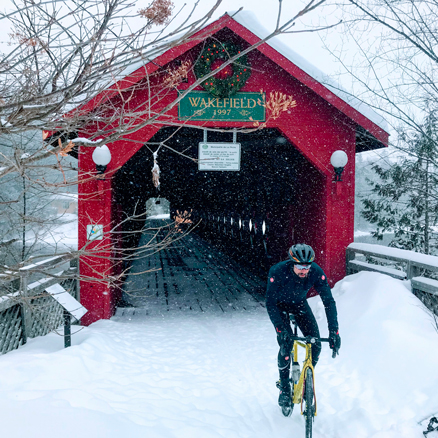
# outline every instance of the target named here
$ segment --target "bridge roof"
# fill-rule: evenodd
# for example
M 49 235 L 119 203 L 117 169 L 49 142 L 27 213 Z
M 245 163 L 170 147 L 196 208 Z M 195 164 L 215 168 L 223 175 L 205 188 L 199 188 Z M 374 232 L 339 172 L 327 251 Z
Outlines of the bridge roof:
M 378 142 L 384 145 L 388 145 L 389 129 L 386 120 L 365 103 L 346 91 L 330 77 L 315 67 L 285 44 L 277 37 L 273 37 L 255 49 L 269 58 L 302 83 L 340 111 L 373 136 Z M 102 92 L 80 109 L 83 111 L 90 111 L 122 90 L 131 88 L 133 84 L 140 81 L 145 77 L 192 48 L 210 36 L 225 28 L 229 29 L 252 45 L 271 35 L 257 20 L 251 12 L 241 11 L 237 13 L 226 14 L 208 25 L 192 37 L 188 41 L 162 52 L 145 64 L 143 63 L 135 64 L 125 71 L 123 77 L 112 86 Z
M 326 100 L 333 104 L 333 94 L 350 106 L 363 116 L 367 118 L 387 133 L 389 129 L 387 121 L 367 104 L 348 92 L 338 83 L 332 78 L 314 66 L 277 37 L 274 37 L 266 43 L 268 45 L 293 64 L 296 68 L 294 70 L 290 64 L 288 69 L 293 75 L 315 91 Z M 242 11 L 233 15 L 233 19 L 256 35 L 261 39 L 265 38 L 271 33 L 261 25 L 253 13 L 248 11 Z M 337 108 L 351 117 L 345 106 Z M 327 90 L 320 89 L 318 85 L 326 88 Z M 287 65 L 287 62 L 283 62 L 283 66 Z

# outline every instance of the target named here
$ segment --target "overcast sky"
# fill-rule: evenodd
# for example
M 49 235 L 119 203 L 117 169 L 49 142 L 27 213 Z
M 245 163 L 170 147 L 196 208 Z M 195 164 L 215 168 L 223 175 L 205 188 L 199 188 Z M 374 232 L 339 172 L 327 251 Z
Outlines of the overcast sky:
M 310 13 L 301 20 L 297 20 L 294 33 L 287 35 L 283 35 L 281 39 L 313 65 L 326 73 L 331 73 L 339 70 L 339 66 L 334 60 L 332 56 L 323 48 L 322 35 L 324 39 L 331 38 L 330 45 L 333 46 L 340 43 L 340 29 L 334 28 L 328 32 L 302 32 L 306 30 L 314 30 L 317 23 L 324 22 L 333 24 L 339 21 L 336 17 L 333 9 L 325 8 L 320 8 Z M 273 30 L 276 24 L 278 13 L 278 0 L 223 0 L 218 12 L 214 16 L 218 18 L 226 12 L 231 12 L 236 11 L 242 6 L 244 10 L 253 12 L 261 24 L 269 30 Z M 307 3 L 302 0 L 284 0 L 282 6 L 282 23 L 294 17 L 303 7 Z M 199 12 L 205 11 L 216 2 L 213 0 L 201 0 Z M 193 0 L 187 2 L 182 0 L 174 0 L 175 6 L 186 3 L 193 4 Z
M 318 9 L 296 23 L 295 30 L 300 32 L 282 36 L 282 40 L 307 60 L 325 73 L 331 73 L 338 70 L 338 66 L 328 52 L 324 49 L 319 32 L 310 32 L 302 33 L 303 30 L 313 28 L 313 24 L 326 19 L 330 23 L 336 23 L 335 17 L 331 18 L 327 10 Z M 278 13 L 278 0 L 224 0 L 213 18 L 218 18 L 226 12 L 235 12 L 242 6 L 244 10 L 253 12 L 260 23 L 268 30 L 274 30 Z M 302 0 L 284 0 L 282 7 L 282 23 L 296 15 L 306 3 Z M 9 38 L 5 20 L 1 20 L 0 33 L 0 50 L 7 51 Z M 200 0 L 195 17 L 199 17 L 215 4 L 216 0 Z M 185 5 L 185 11 L 189 11 L 196 0 L 174 0 L 175 12 Z M 339 38 L 339 31 L 334 27 L 329 36 L 335 43 Z M 148 6 L 152 1 L 136 1 L 138 9 Z M 1 0 L 1 7 L 2 12 L 8 9 L 9 0 Z

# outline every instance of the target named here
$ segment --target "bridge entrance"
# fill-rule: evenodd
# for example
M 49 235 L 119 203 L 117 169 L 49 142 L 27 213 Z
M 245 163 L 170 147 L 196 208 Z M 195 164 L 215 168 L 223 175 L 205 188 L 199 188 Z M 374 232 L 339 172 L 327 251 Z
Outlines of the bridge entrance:
M 188 41 L 161 54 L 89 102 L 83 111 L 96 111 L 96 115 L 108 113 L 113 124 L 109 127 L 98 117 L 84 136 L 113 130 L 126 133 L 116 141 L 107 144 L 112 156 L 104 174 L 96 176 L 96 166 L 92 158 L 93 147 L 81 147 L 79 155 L 80 184 L 79 205 L 79 246 L 83 251 L 81 258 L 81 303 L 89 310 L 82 320 L 84 325 L 112 316 L 121 298 L 121 287 L 113 281 L 125 274 L 142 234 L 147 199 L 161 197 L 170 201 L 171 217 L 178 220 L 190 213 L 190 220 L 198 226 L 193 230 L 220 251 L 264 277 L 269 266 L 286 257 L 286 249 L 293 243 L 306 242 L 314 247 L 318 261 L 333 284 L 345 275 L 345 248 L 354 239 L 354 163 L 355 153 L 384 146 L 389 139 L 381 120 L 371 109 L 326 84 L 324 75 L 309 66 L 288 48 L 266 42 L 249 52 L 245 61 L 248 65 L 235 67 L 242 73 L 243 87 L 232 97 L 215 97 L 208 82 L 197 83 L 196 66 L 205 68 L 208 51 L 218 42 L 231 43 L 242 50 L 261 41 L 258 27 L 251 28 L 251 22 L 240 23 L 237 16 L 225 15 L 195 35 Z M 236 141 L 241 143 L 240 171 L 198 171 L 198 144 L 203 141 L 207 129 L 207 142 L 233 142 L 233 128 L 237 133 Z M 337 150 L 349 157 L 340 181 L 335 182 L 331 156 Z M 183 66 L 187 68 L 180 82 L 174 83 L 172 73 L 178 72 Z M 154 165 L 160 166 L 160 173 L 150 174 Z
M 163 197 L 169 201 L 172 220 L 187 211 L 195 231 L 220 250 L 232 255 L 234 259 L 250 267 L 263 277 L 271 265 L 285 258 L 287 249 L 293 242 L 311 242 L 316 247 L 323 247 L 325 237 L 319 218 L 326 208 L 321 188 L 324 184 L 324 178 L 277 129 L 266 129 L 250 133 L 238 133 L 237 142 L 241 144 L 241 171 L 199 171 L 197 159 L 198 153 L 198 143 L 203 141 L 203 131 L 196 129 L 163 128 L 118 171 L 114 179 L 114 199 L 119 209 L 132 218 L 123 224 L 124 237 L 123 244 L 125 248 L 135 248 L 138 244 L 141 233 L 131 233 L 144 227 L 146 200 L 152 197 Z M 165 143 L 169 148 L 161 147 L 155 158 L 160 166 L 160 185 L 156 189 L 150 176 L 154 158 L 151 152 L 157 150 L 160 143 Z M 208 142 L 226 142 L 232 140 L 232 132 L 208 132 Z

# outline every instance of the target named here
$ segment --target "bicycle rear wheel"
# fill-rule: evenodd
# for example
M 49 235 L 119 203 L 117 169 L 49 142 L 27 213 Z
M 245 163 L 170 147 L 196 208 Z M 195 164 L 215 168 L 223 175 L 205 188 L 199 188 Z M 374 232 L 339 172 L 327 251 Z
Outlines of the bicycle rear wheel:
M 313 405 L 314 397 L 313 372 L 311 368 L 307 368 L 305 378 L 305 386 L 304 397 L 305 407 L 304 414 L 305 420 L 306 438 L 312 438 L 312 430 L 314 414 L 314 403 Z

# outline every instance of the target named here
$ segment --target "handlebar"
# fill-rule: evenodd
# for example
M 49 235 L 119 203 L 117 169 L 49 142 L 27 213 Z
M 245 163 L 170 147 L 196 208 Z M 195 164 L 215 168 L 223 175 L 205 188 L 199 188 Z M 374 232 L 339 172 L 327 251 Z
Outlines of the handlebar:
M 317 341 L 324 342 L 330 342 L 330 339 L 328 338 L 319 338 L 311 336 L 301 337 L 296 336 L 292 335 L 291 338 L 292 341 L 296 341 L 295 340 L 313 344 L 317 342 Z
M 316 338 L 311 336 L 303 337 L 298 337 L 297 334 L 297 323 L 293 314 L 289 314 L 290 319 L 292 324 L 294 327 L 294 333 L 291 338 L 294 342 L 295 340 L 313 344 L 317 341 L 324 342 L 330 342 L 330 338 Z M 332 356 L 332 358 L 334 358 L 340 353 L 337 351 L 333 351 Z
M 292 335 L 291 338 L 292 342 L 296 341 L 300 341 L 312 344 L 314 344 L 318 341 L 321 342 L 325 342 L 329 343 L 331 339 L 327 338 L 319 338 L 311 336 L 301 337 L 296 336 Z M 338 352 L 334 351 L 332 353 L 332 358 L 335 358 L 337 354 L 340 354 Z

